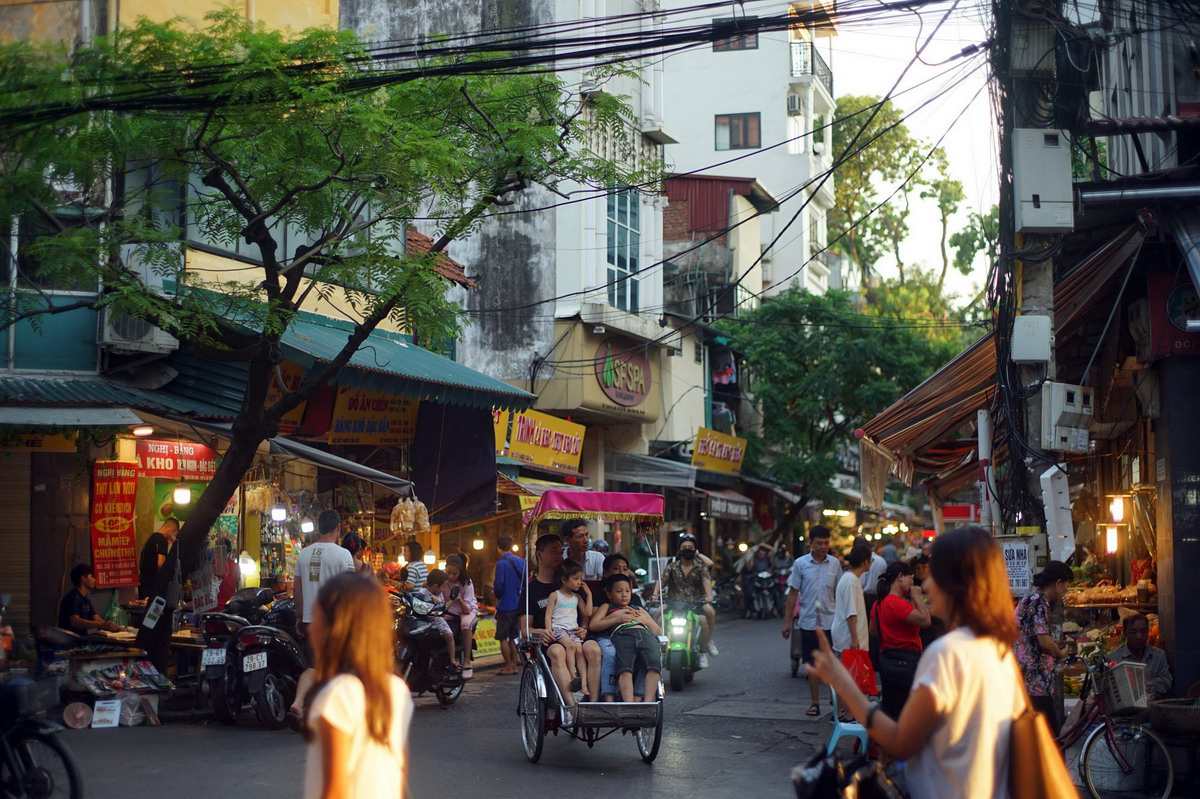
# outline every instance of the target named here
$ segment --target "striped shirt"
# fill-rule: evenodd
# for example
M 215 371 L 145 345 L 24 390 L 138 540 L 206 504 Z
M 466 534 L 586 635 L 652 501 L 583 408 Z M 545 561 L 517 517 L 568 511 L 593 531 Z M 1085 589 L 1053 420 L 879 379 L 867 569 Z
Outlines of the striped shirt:
M 415 588 L 420 588 L 424 586 L 427 580 L 429 571 L 427 565 L 422 561 L 411 561 L 407 564 L 408 576 L 408 582 L 412 583 Z

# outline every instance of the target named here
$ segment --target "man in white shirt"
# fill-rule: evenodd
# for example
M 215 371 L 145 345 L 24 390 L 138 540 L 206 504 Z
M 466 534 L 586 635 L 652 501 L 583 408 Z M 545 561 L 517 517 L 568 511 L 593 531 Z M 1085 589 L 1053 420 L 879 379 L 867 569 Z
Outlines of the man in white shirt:
M 582 519 L 572 519 L 562 524 L 561 535 L 564 545 L 567 549 L 566 557 L 580 564 L 583 568 L 583 580 L 599 580 L 603 578 L 603 572 L 604 554 L 590 549 L 590 541 L 588 523 Z
M 318 538 L 314 543 L 302 549 L 297 558 L 297 564 L 293 581 L 292 594 L 296 610 L 298 631 L 302 636 L 311 622 L 317 596 L 322 585 L 342 572 L 355 570 L 353 559 L 349 551 L 337 544 L 341 520 L 340 513 L 331 509 L 326 509 L 318 516 Z M 303 672 L 298 682 L 296 696 L 287 716 L 287 723 L 298 732 L 302 722 L 304 704 L 307 694 L 315 680 L 315 670 L 310 667 Z
M 841 562 L 830 555 L 830 530 L 818 524 L 810 530 L 810 553 L 795 560 L 788 581 L 788 591 L 782 635 L 786 639 L 792 635 L 793 621 L 801 637 L 801 658 L 806 665 L 811 662 L 811 655 L 819 646 L 815 631 L 819 629 L 830 637 L 835 603 L 835 587 L 842 574 Z M 820 716 L 819 693 L 821 681 L 806 670 L 812 703 L 805 715 L 812 717 Z
M 870 552 L 866 547 L 854 546 L 846 559 L 849 570 L 842 575 L 836 587 L 834 617 L 832 629 L 832 647 L 838 653 L 851 649 L 865 649 L 868 641 L 868 623 L 860 578 L 868 570 L 870 562 Z

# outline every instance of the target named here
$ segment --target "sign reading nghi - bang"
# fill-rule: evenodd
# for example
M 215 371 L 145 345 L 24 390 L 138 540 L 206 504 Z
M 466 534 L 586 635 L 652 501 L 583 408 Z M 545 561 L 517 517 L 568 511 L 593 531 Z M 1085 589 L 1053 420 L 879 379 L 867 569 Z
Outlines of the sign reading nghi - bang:
M 713 430 L 700 427 L 694 442 L 691 464 L 698 468 L 735 475 L 740 473 L 745 455 L 746 439 L 733 436 Z

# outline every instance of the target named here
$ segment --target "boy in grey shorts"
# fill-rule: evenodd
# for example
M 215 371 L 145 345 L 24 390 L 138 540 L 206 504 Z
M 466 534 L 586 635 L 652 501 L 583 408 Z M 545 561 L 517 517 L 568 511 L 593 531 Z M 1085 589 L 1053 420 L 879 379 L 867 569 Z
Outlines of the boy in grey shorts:
M 613 574 L 605 582 L 605 589 L 609 601 L 597 607 L 592 617 L 590 629 L 596 631 L 611 630 L 610 634 L 617 656 L 618 687 L 624 702 L 636 702 L 633 687 L 633 673 L 640 666 L 646 670 L 645 691 L 641 701 L 656 701 L 661 668 L 661 651 L 658 639 L 660 628 L 653 618 L 643 609 L 631 607 L 632 593 L 632 581 L 625 574 Z

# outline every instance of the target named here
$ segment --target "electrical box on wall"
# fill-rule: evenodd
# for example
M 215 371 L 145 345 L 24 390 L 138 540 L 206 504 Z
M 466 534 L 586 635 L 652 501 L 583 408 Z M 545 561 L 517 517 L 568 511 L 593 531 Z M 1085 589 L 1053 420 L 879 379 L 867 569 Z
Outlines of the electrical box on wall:
M 1066 452 L 1087 452 L 1089 439 L 1088 427 L 1092 418 L 1093 404 L 1093 391 L 1091 387 L 1060 383 L 1047 382 L 1042 386 L 1041 401 L 1041 429 L 1043 449 Z
M 1067 474 L 1061 466 L 1055 465 L 1040 475 L 1040 483 L 1046 522 L 1050 558 L 1064 562 L 1075 550 L 1075 541 Z
M 1052 129 L 1018 128 L 1013 133 L 1013 176 L 1015 225 L 1017 233 L 1052 233 L 1069 231 L 1074 228 L 1074 202 L 1070 160 L 1070 141 L 1067 132 Z
M 1051 359 L 1052 332 L 1051 317 L 1042 315 L 1024 315 L 1015 317 L 1011 342 L 1011 358 L 1015 363 L 1024 364 L 1049 363 Z

